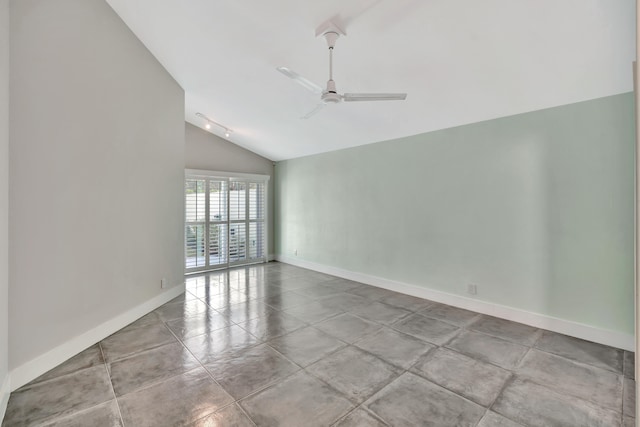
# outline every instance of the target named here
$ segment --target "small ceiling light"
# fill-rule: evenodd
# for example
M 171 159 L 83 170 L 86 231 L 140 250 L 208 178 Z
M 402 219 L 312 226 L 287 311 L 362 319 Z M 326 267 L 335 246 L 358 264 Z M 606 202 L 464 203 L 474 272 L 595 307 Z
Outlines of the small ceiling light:
M 205 120 L 205 127 L 208 131 L 209 130 L 211 129 L 211 125 L 215 125 L 223 129 L 224 129 L 224 136 L 228 139 L 233 131 L 233 130 L 214 121 L 209 118 L 203 114 L 199 112 L 195 115 Z

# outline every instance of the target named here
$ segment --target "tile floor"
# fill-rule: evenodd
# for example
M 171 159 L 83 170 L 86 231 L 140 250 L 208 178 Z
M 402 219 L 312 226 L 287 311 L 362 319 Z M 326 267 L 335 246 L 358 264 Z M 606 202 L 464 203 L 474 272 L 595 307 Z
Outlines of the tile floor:
M 145 316 L 11 394 L 3 426 L 296 426 L 471 426 L 486 427 L 545 426 L 634 426 L 635 408 L 634 354 L 519 324 L 278 263 L 272 263 L 187 278 L 186 293 Z

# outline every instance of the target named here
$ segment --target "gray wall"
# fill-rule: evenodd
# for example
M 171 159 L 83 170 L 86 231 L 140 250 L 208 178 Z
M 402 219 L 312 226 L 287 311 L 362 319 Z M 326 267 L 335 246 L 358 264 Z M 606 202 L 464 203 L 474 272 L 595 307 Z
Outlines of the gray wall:
M 236 172 L 268 175 L 272 177 L 269 183 L 268 192 L 268 240 L 269 244 L 268 253 L 274 254 L 273 218 L 273 179 L 274 169 L 272 161 L 232 143 L 187 122 L 185 141 L 185 168 L 215 171 Z
M 4 404 L 8 397 L 6 391 L 2 388 L 8 378 L 8 283 L 9 279 L 8 262 L 8 230 L 9 196 L 8 184 L 9 180 L 9 83 L 9 0 L 0 0 L 0 418 L 1 420 L 5 409 Z
M 172 286 L 183 283 L 183 223 L 184 113 L 184 92 L 103 0 L 19 0 L 11 3 L 10 182 L 10 253 L 9 364 L 13 369 L 161 293 L 160 280 L 164 276 Z
M 634 219 L 634 114 L 632 94 L 625 94 L 324 154 L 276 163 L 276 253 L 298 259 L 464 296 L 468 284 L 477 284 L 479 300 L 633 335 Z

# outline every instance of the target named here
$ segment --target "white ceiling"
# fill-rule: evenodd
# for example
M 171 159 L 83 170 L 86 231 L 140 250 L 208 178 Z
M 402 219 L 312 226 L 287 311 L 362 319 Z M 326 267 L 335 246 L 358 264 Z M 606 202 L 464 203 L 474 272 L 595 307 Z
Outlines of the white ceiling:
M 280 160 L 407 136 L 469 123 L 631 91 L 632 87 L 631 64 L 635 57 L 635 0 L 626 0 L 256 0 L 106 0 L 186 92 L 186 121 L 204 128 L 204 122 L 194 115 L 198 111 L 233 130 L 230 141 L 271 159 Z M 275 70 L 284 65 L 324 87 L 328 76 L 328 57 L 325 40 L 314 36 L 316 27 L 329 19 L 337 20 L 348 34 L 337 43 L 334 55 L 334 78 L 339 92 L 408 92 L 407 101 L 346 103 L 331 105 L 307 121 L 299 118 L 314 108 L 320 99 Z M 211 131 L 222 137 L 224 130 L 215 128 Z

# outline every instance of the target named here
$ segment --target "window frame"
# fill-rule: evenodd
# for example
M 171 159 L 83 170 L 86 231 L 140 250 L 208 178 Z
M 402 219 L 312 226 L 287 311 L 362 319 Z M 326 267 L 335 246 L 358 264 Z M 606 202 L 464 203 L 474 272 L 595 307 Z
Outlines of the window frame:
M 184 231 L 184 243 L 183 264 L 185 275 L 226 268 L 241 265 L 246 265 L 267 262 L 269 257 L 268 250 L 268 222 L 269 218 L 268 209 L 268 184 L 270 179 L 269 175 L 224 172 L 193 169 L 185 169 L 184 180 L 185 184 L 190 179 L 205 179 L 206 206 L 205 210 L 204 229 L 205 239 L 204 245 L 206 249 L 205 265 L 200 267 L 188 268 L 186 264 L 187 254 L 187 235 Z M 209 265 L 210 260 L 209 247 L 209 227 L 211 223 L 219 224 L 223 222 L 227 224 L 226 249 L 226 263 L 214 265 Z M 210 204 L 209 183 L 210 179 L 227 181 L 226 189 L 227 193 L 226 198 L 227 208 L 226 221 L 211 220 L 209 208 Z M 246 185 L 244 206 L 245 212 L 243 220 L 232 220 L 230 213 L 230 194 L 231 182 L 242 182 Z M 243 224 L 245 231 L 245 241 L 244 258 L 231 262 L 230 247 L 230 231 L 232 224 Z M 249 241 L 251 224 L 262 222 L 264 231 L 263 236 L 263 257 L 250 259 L 250 247 L 245 243 Z M 250 187 L 251 183 L 263 184 L 263 219 L 250 219 Z M 184 184 L 185 192 L 183 198 L 185 215 L 186 215 L 186 186 Z M 188 225 L 186 216 L 185 216 L 184 227 Z

